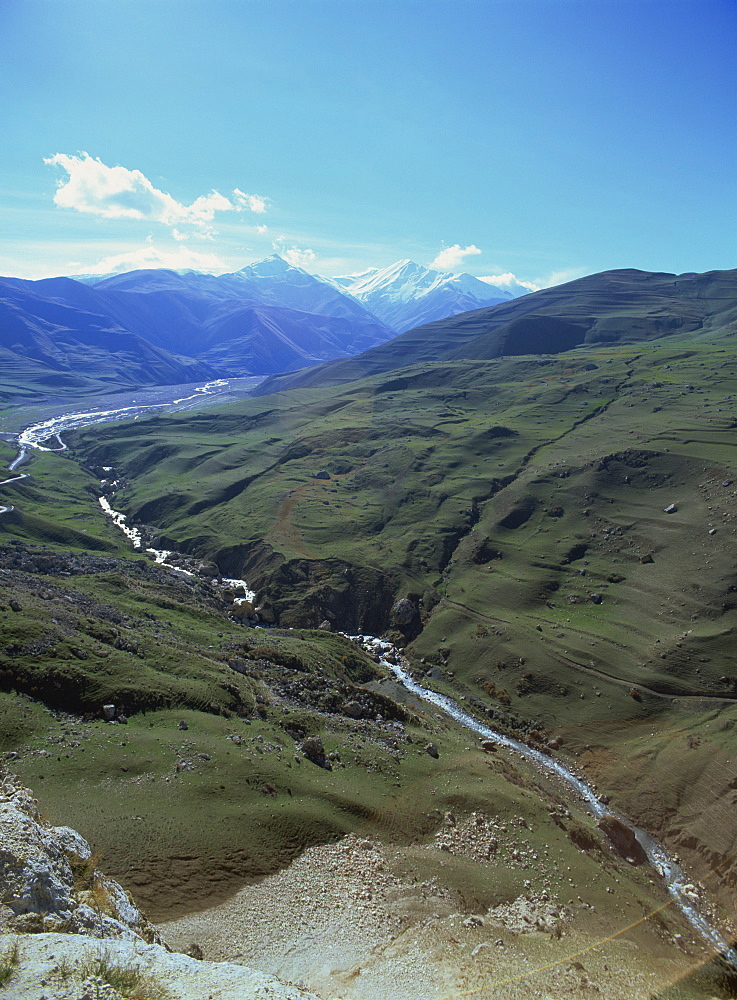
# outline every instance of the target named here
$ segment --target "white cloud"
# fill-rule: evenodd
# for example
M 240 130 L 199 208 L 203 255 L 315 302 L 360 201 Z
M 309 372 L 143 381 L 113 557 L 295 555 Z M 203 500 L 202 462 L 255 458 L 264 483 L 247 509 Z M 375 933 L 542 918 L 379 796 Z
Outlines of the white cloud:
M 540 288 L 544 288 L 562 284 L 583 276 L 587 273 L 584 269 L 578 268 L 569 268 L 562 270 L 551 272 L 545 277 L 536 279 Z
M 428 266 L 432 269 L 447 271 L 455 271 L 463 265 L 463 258 L 483 253 L 480 249 L 474 245 L 463 248 L 458 244 L 443 248 Z
M 247 209 L 255 213 L 261 214 L 265 212 L 267 208 L 267 200 L 261 196 L 246 194 L 236 187 L 233 192 L 235 196 L 236 204 L 239 210 Z
M 197 198 L 189 205 L 182 204 L 169 194 L 156 188 L 141 171 L 118 166 L 111 167 L 83 152 L 78 155 L 58 153 L 44 160 L 46 164 L 62 167 L 68 176 L 59 182 L 53 201 L 57 206 L 110 219 L 135 219 L 158 222 L 176 230 L 176 238 L 180 240 L 188 237 L 176 226 L 193 226 L 199 235 L 206 233 L 217 212 L 249 210 L 260 214 L 266 210 L 266 199 L 235 189 L 233 201 L 214 190 Z
M 517 278 L 511 271 L 496 275 L 478 276 L 480 280 L 513 292 L 525 290 L 534 291 L 550 287 L 570 281 L 582 276 L 587 272 L 580 268 L 570 268 L 551 272 L 546 275 L 537 277 L 530 281 Z
M 259 225 L 255 228 L 257 228 L 257 232 L 260 234 L 265 234 L 268 230 L 268 226 L 266 225 Z
M 484 276 L 479 276 L 479 280 L 486 282 L 498 287 L 512 291 L 521 288 L 533 291 L 539 290 L 541 286 L 533 282 L 525 281 L 518 279 L 511 271 L 496 275 Z
M 311 248 L 301 249 L 297 247 L 292 247 L 287 250 L 282 251 L 282 256 L 291 264 L 296 267 L 304 267 L 318 259 L 316 254 Z
M 207 271 L 222 271 L 227 269 L 224 263 L 215 253 L 202 253 L 181 245 L 168 249 L 160 250 L 148 242 L 145 246 L 123 253 L 106 257 L 91 267 L 81 267 L 82 273 L 95 274 L 124 273 L 128 271 L 140 269 L 165 268 L 176 270 L 193 269 Z
M 307 248 L 302 249 L 293 244 L 291 247 L 286 246 L 287 238 L 283 236 L 278 236 L 272 242 L 273 249 L 292 265 L 296 267 L 305 267 L 313 262 L 317 259 L 317 255 L 314 250 Z

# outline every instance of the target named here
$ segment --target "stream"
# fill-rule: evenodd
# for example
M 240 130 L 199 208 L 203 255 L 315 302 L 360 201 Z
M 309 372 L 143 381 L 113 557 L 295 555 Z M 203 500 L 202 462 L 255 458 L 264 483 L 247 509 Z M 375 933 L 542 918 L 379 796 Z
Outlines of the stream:
M 449 697 L 420 685 L 404 666 L 389 660 L 401 660 L 401 653 L 390 643 L 377 637 L 360 635 L 348 637 L 375 656 L 409 692 L 439 709 L 456 722 L 482 738 L 521 755 L 541 770 L 562 780 L 597 820 L 609 815 L 626 826 L 634 835 L 652 866 L 664 883 L 669 893 L 691 926 L 708 945 L 720 953 L 737 969 L 737 952 L 699 908 L 696 887 L 660 843 L 621 814 L 606 807 L 592 787 L 557 759 L 478 721 Z M 218 380 L 199 387 L 188 386 L 188 395 L 154 403 L 135 403 L 113 409 L 71 413 L 47 419 L 24 429 L 17 437 L 18 454 L 8 468 L 12 473 L 26 460 L 31 450 L 53 451 L 67 449 L 59 434 L 72 429 L 98 423 L 134 417 L 162 408 L 175 409 L 206 396 L 224 395 L 230 387 L 228 380 Z M 168 561 L 175 552 L 143 547 L 142 533 L 136 528 L 128 525 L 124 514 L 113 509 L 107 497 L 99 496 L 99 502 L 104 512 L 128 538 L 134 548 L 149 553 L 156 562 L 177 572 L 193 576 L 193 572 Z M 243 580 L 224 579 L 210 582 L 215 586 L 236 587 L 244 593 L 236 602 L 254 602 L 256 595 Z M 0 487 L 27 477 L 25 473 L 3 482 Z M 0 505 L 0 514 L 13 509 Z M 51 439 L 57 442 L 56 448 L 48 444 Z
M 369 652 L 379 656 L 381 664 L 391 670 L 397 679 L 406 689 L 426 702 L 439 708 L 455 721 L 480 737 L 519 754 L 532 762 L 539 768 L 564 781 L 597 820 L 607 815 L 614 817 L 632 831 L 652 866 L 663 880 L 670 894 L 690 924 L 709 945 L 724 955 L 737 968 L 737 951 L 709 921 L 699 909 L 696 888 L 679 865 L 670 857 L 663 846 L 645 831 L 635 825 L 620 813 L 607 808 L 590 785 L 561 762 L 521 741 L 492 729 L 474 718 L 449 697 L 422 686 L 414 680 L 406 668 L 387 659 L 387 654 L 392 654 L 392 660 L 402 657 L 390 642 L 368 636 L 350 637 Z

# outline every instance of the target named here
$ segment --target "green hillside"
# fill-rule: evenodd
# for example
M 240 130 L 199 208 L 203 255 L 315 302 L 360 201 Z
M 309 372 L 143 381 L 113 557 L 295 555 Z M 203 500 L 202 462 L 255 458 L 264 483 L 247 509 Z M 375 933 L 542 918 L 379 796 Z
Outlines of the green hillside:
M 116 502 L 134 517 L 157 528 L 163 542 L 216 561 L 224 574 L 245 577 L 273 607 L 280 625 L 315 627 L 326 619 L 342 630 L 384 631 L 404 643 L 418 671 L 441 687 L 500 713 L 503 726 L 557 737 L 624 810 L 701 866 L 736 848 L 728 791 L 717 786 L 729 758 L 737 694 L 734 646 L 737 621 L 735 448 L 737 361 L 732 347 L 670 339 L 653 343 L 582 348 L 556 356 L 424 364 L 330 390 L 312 390 L 249 401 L 217 412 L 79 432 L 75 447 L 89 464 L 113 464 L 131 483 Z M 397 598 L 408 598 L 417 610 L 413 621 L 396 622 L 391 609 Z

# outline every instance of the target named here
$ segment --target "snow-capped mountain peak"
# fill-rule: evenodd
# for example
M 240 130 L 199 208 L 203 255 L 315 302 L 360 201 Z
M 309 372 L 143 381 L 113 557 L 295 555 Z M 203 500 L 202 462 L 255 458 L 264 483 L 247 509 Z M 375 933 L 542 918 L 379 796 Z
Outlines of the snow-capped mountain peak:
M 372 268 L 360 274 L 336 276 L 331 283 L 353 296 L 385 323 L 400 332 L 422 324 L 463 312 L 509 300 L 513 295 L 466 273 L 439 272 L 425 267 L 409 259 L 403 259 L 382 269 Z

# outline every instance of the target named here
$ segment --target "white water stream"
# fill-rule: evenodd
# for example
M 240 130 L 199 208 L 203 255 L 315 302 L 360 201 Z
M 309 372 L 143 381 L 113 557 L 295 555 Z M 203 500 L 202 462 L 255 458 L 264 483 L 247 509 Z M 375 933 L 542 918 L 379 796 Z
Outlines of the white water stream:
M 542 770 L 559 778 L 574 792 L 597 819 L 610 815 L 626 825 L 633 833 L 686 919 L 709 946 L 724 954 L 737 969 L 737 952 L 697 906 L 698 896 L 695 886 L 662 846 L 645 831 L 637 827 L 620 814 L 606 808 L 590 785 L 558 760 L 514 738 L 501 733 L 478 721 L 447 696 L 423 687 L 413 679 L 405 667 L 389 660 L 386 655 L 392 654 L 392 659 L 399 659 L 397 651 L 390 643 L 373 636 L 349 636 L 372 654 L 378 654 L 381 663 L 393 672 L 398 681 L 411 693 L 440 709 L 462 726 L 482 737 L 521 755 Z M 116 409 L 69 414 L 49 419 L 26 428 L 18 437 L 19 454 L 9 467 L 12 472 L 25 458 L 29 449 L 49 451 L 67 449 L 59 436 L 64 431 L 89 425 L 119 419 L 151 410 L 181 404 L 198 396 L 222 391 L 229 384 L 224 380 L 218 380 L 195 389 L 192 395 L 169 401 L 141 406 L 137 404 Z M 113 509 L 106 496 L 100 496 L 99 502 L 103 510 L 129 539 L 135 549 L 143 550 L 142 533 L 136 528 L 128 525 L 125 514 Z M 147 548 L 157 563 L 190 576 L 197 574 L 169 562 L 172 551 Z M 214 586 L 224 585 L 244 589 L 245 596 L 235 600 L 254 602 L 256 595 L 243 580 L 222 579 L 213 582 Z M 59 448 L 51 448 L 42 443 L 54 438 L 59 442 Z M 13 508 L 0 505 L 0 514 Z M 21 475 L 4 482 L 9 483 L 26 477 Z
M 368 651 L 379 655 L 381 663 L 392 671 L 398 680 L 406 689 L 425 701 L 439 708 L 461 725 L 483 738 L 520 754 L 541 769 L 561 779 L 575 792 L 595 818 L 600 819 L 607 815 L 615 817 L 632 831 L 651 864 L 662 878 L 669 892 L 691 925 L 708 944 L 719 952 L 724 952 L 731 963 L 737 967 L 737 951 L 709 921 L 697 907 L 698 897 L 696 887 L 661 845 L 645 831 L 636 826 L 621 814 L 607 808 L 590 785 L 558 760 L 514 738 L 498 732 L 477 720 L 447 696 L 423 687 L 415 681 L 404 667 L 386 658 L 390 653 L 393 659 L 398 658 L 396 649 L 386 641 L 371 636 L 350 636 Z

